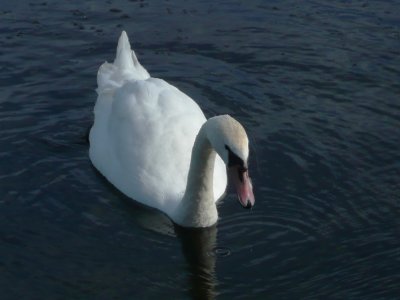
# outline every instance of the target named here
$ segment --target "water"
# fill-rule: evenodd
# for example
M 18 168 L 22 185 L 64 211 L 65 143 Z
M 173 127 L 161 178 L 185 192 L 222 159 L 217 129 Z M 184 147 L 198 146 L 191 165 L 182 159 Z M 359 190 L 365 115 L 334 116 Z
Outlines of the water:
M 400 187 L 399 183 L 400 167 L 400 5 L 395 1 L 250 1 L 246 3 L 239 1 L 73 1 L 23 1 L 3 2 L 0 8 L 0 252 L 0 287 L 2 299 L 155 299 L 167 296 L 171 299 L 376 299 L 396 299 L 400 293 Z M 133 203 L 109 185 L 90 165 L 85 134 L 92 121 L 97 69 L 104 60 L 113 60 L 117 38 L 123 28 L 127 31 L 142 63 L 153 76 L 164 78 L 196 99 L 208 117 L 224 113 L 231 114 L 243 123 L 252 138 L 251 174 L 255 185 L 256 205 L 251 212 L 240 209 L 234 195 L 229 194 L 219 206 L 220 219 L 216 227 L 205 230 L 186 230 L 176 227 L 162 214 Z

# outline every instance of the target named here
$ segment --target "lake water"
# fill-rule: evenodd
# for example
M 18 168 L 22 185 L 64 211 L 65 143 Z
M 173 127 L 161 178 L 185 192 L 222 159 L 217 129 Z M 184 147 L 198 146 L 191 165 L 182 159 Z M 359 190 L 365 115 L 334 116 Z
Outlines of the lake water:
M 398 1 L 190 1 L 3 1 L 0 9 L 0 299 L 363 299 L 399 299 L 400 288 L 400 6 Z M 242 122 L 251 137 L 250 171 L 254 182 L 256 205 L 251 211 L 241 209 L 234 194 L 229 193 L 219 206 L 220 219 L 216 227 L 205 230 L 184 230 L 176 227 L 162 214 L 133 203 L 113 188 L 91 166 L 85 134 L 92 121 L 92 111 L 96 98 L 96 72 L 102 61 L 113 61 L 118 35 L 125 29 L 142 63 L 153 76 L 167 80 L 195 99 L 208 117 L 227 112 Z

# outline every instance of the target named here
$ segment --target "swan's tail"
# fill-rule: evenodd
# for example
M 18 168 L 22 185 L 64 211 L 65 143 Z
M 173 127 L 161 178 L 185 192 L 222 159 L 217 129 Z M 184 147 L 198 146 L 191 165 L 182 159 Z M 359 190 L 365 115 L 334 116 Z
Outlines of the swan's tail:
M 125 31 L 122 31 L 121 35 L 118 42 L 116 57 L 113 64 L 107 62 L 103 63 L 99 69 L 97 77 L 98 91 L 102 91 L 109 88 L 113 88 L 121 86 L 126 80 L 145 80 L 150 77 L 149 73 L 147 71 L 139 62 L 134 52 L 131 48 L 128 37 Z

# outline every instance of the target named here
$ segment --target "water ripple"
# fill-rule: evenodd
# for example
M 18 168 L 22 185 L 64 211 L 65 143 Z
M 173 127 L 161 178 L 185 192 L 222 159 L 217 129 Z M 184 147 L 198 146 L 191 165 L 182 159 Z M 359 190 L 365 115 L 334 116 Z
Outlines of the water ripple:
M 242 298 L 317 299 L 324 297 L 342 299 L 394 299 L 398 296 L 399 224 L 399 136 L 400 106 L 398 102 L 400 70 L 398 60 L 399 29 L 395 1 L 357 2 L 308 1 L 301 4 L 289 0 L 271 4 L 261 1 L 220 3 L 208 1 L 191 2 L 116 1 L 54 3 L 3 2 L 0 14 L 6 25 L 1 28 L 0 43 L 0 207 L 2 211 L 0 239 L 0 280 L 3 298 L 26 298 L 26 290 L 35 298 L 135 298 L 139 299 L 169 297 L 179 299 L 193 297 L 232 299 Z M 244 124 L 251 140 L 250 173 L 253 179 L 256 204 L 252 211 L 243 211 L 230 193 L 219 206 L 220 220 L 216 228 L 200 231 L 178 230 L 165 215 L 135 204 L 113 188 L 90 165 L 86 135 L 92 120 L 97 68 L 106 59 L 112 61 L 117 36 L 122 29 L 127 30 L 142 62 L 154 76 L 166 79 L 194 98 L 209 117 L 223 113 L 230 113 Z

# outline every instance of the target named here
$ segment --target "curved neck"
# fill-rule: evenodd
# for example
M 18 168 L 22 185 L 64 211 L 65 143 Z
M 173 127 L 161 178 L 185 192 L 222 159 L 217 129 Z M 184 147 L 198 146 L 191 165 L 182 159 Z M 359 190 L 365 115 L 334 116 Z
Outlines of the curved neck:
M 214 165 L 216 154 L 207 137 L 206 130 L 206 126 L 203 124 L 197 136 L 192 150 L 192 154 L 185 193 L 176 213 L 175 221 L 179 224 L 188 227 L 207 227 L 216 223 L 218 216 L 214 198 L 213 187 L 213 181 Z

